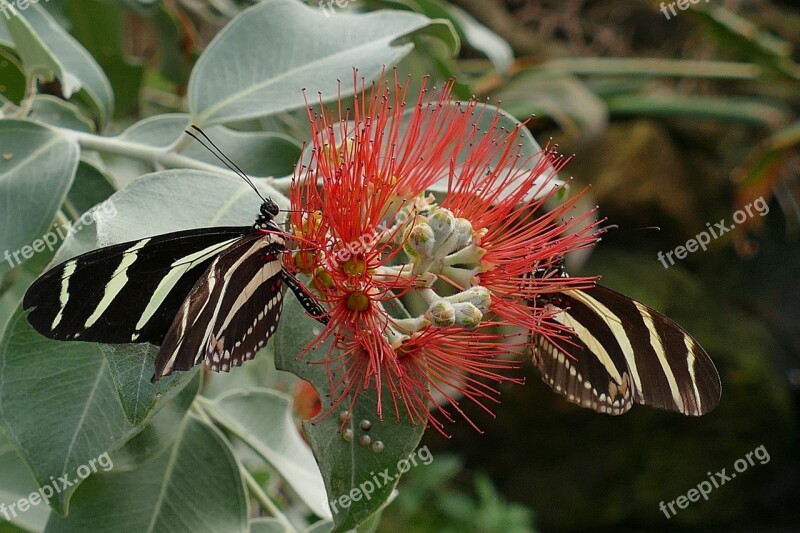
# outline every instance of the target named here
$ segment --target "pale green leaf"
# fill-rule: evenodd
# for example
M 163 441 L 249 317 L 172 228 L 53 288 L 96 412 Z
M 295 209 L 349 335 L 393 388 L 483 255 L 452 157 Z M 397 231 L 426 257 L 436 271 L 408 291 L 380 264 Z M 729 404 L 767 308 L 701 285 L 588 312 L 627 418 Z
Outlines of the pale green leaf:
M 411 43 L 393 46 L 394 41 L 428 25 L 430 19 L 414 13 L 382 11 L 368 14 L 325 16 L 320 10 L 309 7 L 296 0 L 268 0 L 244 11 L 227 25 L 208 46 L 196 64 L 189 81 L 188 99 L 195 122 L 204 125 L 252 119 L 305 106 L 302 90 L 307 87 L 315 101 L 318 90 L 326 100 L 336 98 L 339 91 L 339 79 L 343 95 L 352 92 L 352 73 L 355 66 L 367 83 L 376 79 L 385 66 L 394 64 L 411 51 Z
M 142 430 L 120 448 L 110 453 L 115 473 L 136 469 L 157 456 L 161 455 L 167 448 L 171 447 L 176 437 L 176 428 L 180 426 L 181 422 L 200 389 L 202 373 L 196 370 L 183 388 L 175 396 L 174 400 L 164 402 L 160 410 L 152 416 Z
M 71 185 L 78 165 L 79 149 L 77 143 L 62 134 L 40 125 L 25 121 L 5 120 L 0 123 L 0 250 L 6 250 L 6 255 L 0 263 L 0 271 L 8 269 L 11 264 L 16 265 L 45 249 L 42 237 L 46 233 Z
M 288 529 L 284 523 L 277 519 L 273 518 L 260 518 L 251 520 L 249 526 L 249 533 L 293 533 L 294 530 Z
M 59 98 L 49 95 L 35 95 L 32 100 L 30 112 L 28 118 L 53 126 L 76 130 L 88 133 L 94 132 L 94 125 L 92 121 L 81 113 L 80 109 L 76 106 Z
M 556 76 L 549 73 L 532 71 L 521 74 L 493 96 L 503 103 L 503 109 L 521 119 L 526 119 L 533 115 L 537 118 L 551 118 L 570 136 L 578 138 L 592 138 L 601 134 L 606 128 L 608 121 L 608 111 L 604 102 L 588 89 L 586 85 L 576 77 L 566 75 Z
M 177 437 L 173 445 L 157 458 L 135 470 L 119 473 L 112 471 L 90 477 L 76 494 L 74 508 L 67 518 L 52 516 L 47 528 L 47 533 L 64 533 L 94 531 L 112 531 L 120 533 L 130 533 L 171 531 L 248 532 L 248 500 L 237 462 L 223 436 L 214 428 L 203 423 L 193 416 L 188 416 L 176 430 Z
M 6 516 L 12 524 L 29 531 L 42 532 L 50 514 L 50 508 L 40 496 L 33 501 L 39 502 L 21 511 L 19 505 L 20 500 L 28 500 L 31 494 L 35 493 L 39 488 L 30 471 L 10 443 L 4 438 L 0 438 L 0 499 L 0 508 L 5 509 L 6 514 L 0 516 L 0 523 L 4 522 Z
M 9 11 L 17 14 L 8 18 L 5 22 L 13 38 L 24 67 L 29 76 L 42 76 L 47 79 L 59 78 L 63 95 L 68 98 L 82 89 L 94 106 L 102 125 L 108 120 L 113 111 L 113 93 L 109 82 L 102 70 L 92 56 L 65 30 L 56 21 L 42 5 L 30 4 L 26 10 L 17 10 L 9 6 Z M 7 0 L 0 0 L 7 4 Z
M 492 63 L 497 71 L 502 74 L 507 74 L 514 60 L 513 50 L 507 41 L 476 20 L 464 10 L 456 6 L 448 4 L 445 8 L 469 45 L 485 54 Z
M 298 433 L 292 417 L 292 399 L 280 393 L 266 389 L 250 389 L 245 391 L 235 391 L 224 395 L 211 402 L 205 402 L 208 411 L 216 421 L 241 439 L 273 467 L 295 491 L 314 513 L 321 517 L 330 517 L 324 484 L 317 465 L 311 451 Z
M 235 163 L 250 176 L 282 176 L 290 174 L 301 153 L 301 144 L 287 135 L 275 132 L 241 132 L 222 126 L 215 126 L 203 129 L 207 136 Z M 140 121 L 123 132 L 118 138 L 125 141 L 160 147 L 172 145 L 190 125 L 191 116 L 184 114 L 163 114 Z M 182 153 L 192 158 L 226 168 L 224 164 L 198 142 L 192 141 Z
M 76 469 L 121 444 L 133 434 L 136 428 L 129 424 L 119 402 L 107 361 L 96 344 L 54 341 L 43 337 L 33 330 L 22 312 L 11 318 L 0 348 L 0 415 L 15 446 L 41 486 L 51 483 L 51 476 L 58 478 L 65 475 L 77 484 L 65 488 L 51 499 L 52 508 L 61 513 L 66 513 L 69 498 L 79 482 Z
M 98 244 L 107 245 L 170 232 L 200 227 L 219 226 L 251 226 L 257 217 L 261 200 L 242 180 L 205 172 L 189 170 L 167 170 L 146 175 L 132 182 L 109 199 L 114 208 L 114 213 L 98 218 L 96 225 Z M 273 201 L 285 207 L 288 203 L 285 198 L 272 194 Z M 270 188 L 262 187 L 262 194 L 271 194 Z

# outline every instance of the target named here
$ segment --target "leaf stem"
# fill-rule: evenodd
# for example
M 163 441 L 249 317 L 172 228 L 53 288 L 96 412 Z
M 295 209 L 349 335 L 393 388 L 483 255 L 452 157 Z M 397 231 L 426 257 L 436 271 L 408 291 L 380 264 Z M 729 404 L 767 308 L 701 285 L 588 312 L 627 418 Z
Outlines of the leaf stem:
M 171 151 L 167 148 L 157 147 L 112 137 L 108 137 L 61 128 L 55 128 L 63 135 L 74 140 L 79 143 L 82 149 L 114 154 L 143 161 L 168 168 L 184 168 L 208 172 L 239 179 L 241 178 L 233 171 Z M 261 187 L 280 207 L 285 208 L 289 205 L 289 200 L 281 190 L 287 190 L 291 182 L 291 177 L 276 179 L 254 177 L 254 181 L 261 180 Z M 280 187 L 272 186 L 278 182 Z
M 297 531 L 285 515 L 270 498 L 251 474 L 240 462 L 239 464 L 240 472 L 246 482 L 248 487 L 255 498 L 272 516 L 280 521 L 288 531 Z

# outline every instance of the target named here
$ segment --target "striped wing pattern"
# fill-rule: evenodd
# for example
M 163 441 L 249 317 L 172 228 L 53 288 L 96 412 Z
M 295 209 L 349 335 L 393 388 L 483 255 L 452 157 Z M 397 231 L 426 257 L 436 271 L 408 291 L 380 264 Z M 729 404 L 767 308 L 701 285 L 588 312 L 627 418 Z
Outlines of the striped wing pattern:
M 187 370 L 204 361 L 212 370 L 225 372 L 254 357 L 256 352 L 264 346 L 276 330 L 283 307 L 282 285 L 284 278 L 280 253 L 286 248 L 284 242 L 278 233 L 253 232 L 232 246 L 214 260 L 178 311 L 157 356 L 154 381 L 177 370 Z
M 78 256 L 51 269 L 38 278 L 26 292 L 23 302 L 24 309 L 34 308 L 27 318 L 33 327 L 43 335 L 58 340 L 75 340 L 110 343 L 146 342 L 161 344 L 179 307 L 215 257 L 253 230 L 249 227 L 217 227 L 176 232 L 106 247 Z
M 617 415 L 626 412 L 634 402 L 691 416 L 699 416 L 712 411 L 720 399 L 721 389 L 719 375 L 707 354 L 689 334 L 669 318 L 642 304 L 610 289 L 599 285 L 587 290 L 567 290 L 560 294 L 559 305 L 547 304 L 554 313 L 552 319 L 573 330 L 572 338 L 556 345 L 541 337 L 533 338 L 534 362 L 542 374 L 543 380 L 569 401 L 602 413 Z

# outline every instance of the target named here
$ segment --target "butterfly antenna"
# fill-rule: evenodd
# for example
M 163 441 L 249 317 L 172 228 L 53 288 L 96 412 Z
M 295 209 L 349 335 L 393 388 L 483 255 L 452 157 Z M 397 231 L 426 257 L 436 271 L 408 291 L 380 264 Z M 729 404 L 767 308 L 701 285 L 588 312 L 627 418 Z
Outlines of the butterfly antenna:
M 217 146 L 201 128 L 193 124 L 191 128 L 197 131 L 211 146 L 209 145 L 189 130 L 185 130 L 185 133 L 195 139 L 199 144 L 205 148 L 217 158 L 221 162 L 231 170 L 241 177 L 255 192 L 260 197 L 262 201 L 266 201 L 247 174 Z

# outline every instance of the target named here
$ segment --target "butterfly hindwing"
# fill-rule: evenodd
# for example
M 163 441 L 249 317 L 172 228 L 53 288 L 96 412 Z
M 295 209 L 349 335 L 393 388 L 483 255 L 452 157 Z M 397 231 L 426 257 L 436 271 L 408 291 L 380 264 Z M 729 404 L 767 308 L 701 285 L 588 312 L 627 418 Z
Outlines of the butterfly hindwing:
M 168 330 L 179 307 L 213 259 L 253 229 L 249 227 L 216 227 L 176 232 L 105 247 L 70 259 L 52 268 L 39 277 L 26 292 L 23 302 L 24 309 L 32 309 L 27 319 L 44 336 L 59 340 L 76 340 L 111 343 L 148 342 L 160 344 Z
M 154 380 L 170 374 L 173 370 L 187 370 L 205 360 L 211 370 L 226 371 L 254 357 L 256 352 L 264 346 L 277 328 L 283 305 L 283 274 L 281 254 L 285 246 L 280 234 L 256 232 L 247 236 L 216 258 L 192 290 L 179 310 L 157 356 Z
M 712 410 L 719 400 L 721 392 L 719 377 L 709 356 L 688 333 L 666 316 L 613 290 L 598 285 L 590 289 L 565 291 L 547 307 L 555 313 L 551 318 L 572 331 L 571 338 L 554 344 L 541 337 L 533 339 L 534 361 L 542 373 L 544 381 L 570 401 L 599 412 L 618 414 L 626 412 L 634 402 L 697 417 Z

